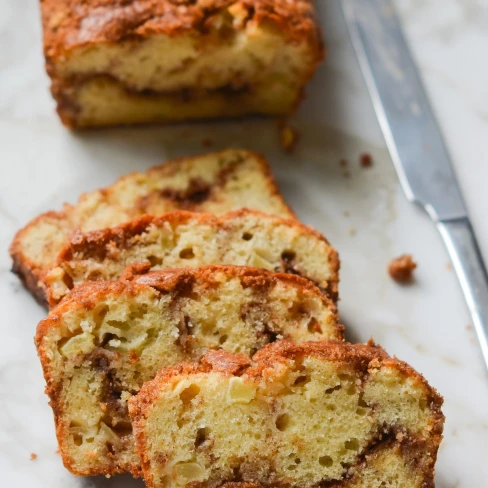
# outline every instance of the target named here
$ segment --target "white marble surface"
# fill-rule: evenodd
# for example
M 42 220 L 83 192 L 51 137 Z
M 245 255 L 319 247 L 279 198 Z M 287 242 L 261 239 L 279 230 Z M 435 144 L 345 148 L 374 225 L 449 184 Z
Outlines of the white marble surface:
M 380 133 L 340 15 L 338 0 L 319 0 L 319 7 L 331 55 L 309 89 L 309 97 L 294 121 L 304 134 L 300 146 L 293 156 L 284 155 L 278 145 L 275 125 L 266 121 L 103 131 L 77 135 L 63 129 L 54 114 L 41 54 L 37 0 L 0 0 L 0 338 L 0 487 L 141 487 L 143 483 L 119 476 L 110 480 L 74 478 L 62 467 L 56 444 L 51 413 L 43 392 L 43 380 L 33 344 L 35 325 L 45 315 L 9 271 L 8 245 L 16 229 L 43 210 L 58 208 L 64 200 L 74 201 L 80 192 L 106 184 L 129 170 L 141 170 L 173 156 L 202 152 L 201 140 L 208 136 L 215 140 L 215 147 L 240 146 L 262 150 L 271 159 L 284 192 L 303 219 L 327 234 L 342 256 L 341 312 L 351 340 L 365 340 L 372 336 L 392 353 L 414 365 L 445 396 L 445 440 L 440 450 L 436 479 L 438 488 L 483 488 L 488 486 L 488 380 L 455 275 L 447 268 L 448 258 L 434 226 L 421 211 L 406 202 L 400 189 Z M 488 193 L 485 188 L 488 177 L 488 2 L 480 0 L 396 0 L 452 153 L 483 250 L 488 257 Z M 419 264 L 416 285 L 399 288 L 385 274 L 389 259 L 405 252 L 412 253 Z M 356 160 L 362 151 L 372 151 L 375 161 L 373 169 L 360 169 Z M 339 160 L 344 157 L 350 159 L 350 177 L 345 179 Z M 30 453 L 37 453 L 37 460 L 30 461 Z

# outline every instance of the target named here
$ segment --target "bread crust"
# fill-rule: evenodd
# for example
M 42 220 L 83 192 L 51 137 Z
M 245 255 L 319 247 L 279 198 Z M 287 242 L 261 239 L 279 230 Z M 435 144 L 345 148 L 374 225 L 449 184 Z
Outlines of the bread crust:
M 15 274 L 20 280 L 24 286 L 33 296 L 38 303 L 44 307 L 48 307 L 47 297 L 47 293 L 44 285 L 42 281 L 43 272 L 40 268 L 22 249 L 22 244 L 27 233 L 40 222 L 49 218 L 62 218 L 63 212 L 58 212 L 50 211 L 38 216 L 23 228 L 16 233 L 9 249 L 9 253 L 12 260 L 12 265 L 11 272 Z
M 258 380 L 266 377 L 270 369 L 277 363 L 286 363 L 290 360 L 306 357 L 315 357 L 337 363 L 352 364 L 357 371 L 366 375 L 370 369 L 378 369 L 382 366 L 391 366 L 401 371 L 404 376 L 408 377 L 421 384 L 429 393 L 429 402 L 438 416 L 435 431 L 440 435 L 442 431 L 443 416 L 440 411 L 444 400 L 435 389 L 431 387 L 423 376 L 406 363 L 394 357 L 390 357 L 384 349 L 371 340 L 365 344 L 354 344 L 336 341 L 326 341 L 299 343 L 286 340 L 281 340 L 267 345 L 256 353 L 250 361 L 237 371 L 234 367 L 233 355 L 221 350 L 209 352 L 200 362 L 186 362 L 175 366 L 162 369 L 152 381 L 145 383 L 138 395 L 129 400 L 129 407 L 131 415 L 135 420 L 146 418 L 162 387 L 176 377 L 189 374 L 204 373 L 215 371 L 231 376 L 241 376 L 245 374 L 250 378 Z
M 136 439 L 137 450 L 140 457 L 146 483 L 149 488 L 155 487 L 151 474 L 151 468 L 149 454 L 146 450 L 145 422 L 160 394 L 161 390 L 169 385 L 175 385 L 180 379 L 201 373 L 218 372 L 226 376 L 244 376 L 257 382 L 271 379 L 277 363 L 301 362 L 303 358 L 314 357 L 340 364 L 352 365 L 360 375 L 366 378 L 372 372 L 384 368 L 391 368 L 399 371 L 401 375 L 421 386 L 426 394 L 433 420 L 427 439 L 407 438 L 403 444 L 394 434 L 379 438 L 358 461 L 358 466 L 366 465 L 377 457 L 389 446 L 400 451 L 408 463 L 423 474 L 422 488 L 434 488 L 434 466 L 436 461 L 438 448 L 442 439 L 444 416 L 441 410 L 443 399 L 435 389 L 430 386 L 422 375 L 418 373 L 406 363 L 391 357 L 380 347 L 371 341 L 366 344 L 352 344 L 329 341 L 303 343 L 299 344 L 284 340 L 266 346 L 255 354 L 250 362 L 223 351 L 213 351 L 201 359 L 200 363 L 188 362 L 161 370 L 154 380 L 145 383 L 139 394 L 129 399 L 129 410 Z M 351 477 L 328 483 L 322 486 L 346 488 L 355 481 L 355 474 Z M 423 451 L 429 453 L 431 462 L 423 463 L 420 456 Z M 270 486 L 266 484 L 254 483 L 255 488 Z M 271 486 L 290 486 L 276 481 Z
M 161 293 L 171 293 L 189 283 L 196 281 L 203 283 L 210 288 L 214 286 L 214 275 L 220 272 L 225 273 L 229 278 L 239 278 L 243 285 L 265 289 L 273 286 L 278 283 L 287 283 L 298 288 L 304 293 L 316 296 L 320 294 L 320 298 L 324 304 L 332 313 L 337 326 L 337 340 L 341 342 L 344 338 L 344 326 L 339 321 L 336 304 L 319 290 L 314 284 L 301 276 L 284 273 L 276 273 L 260 268 L 226 265 L 213 265 L 197 268 L 180 268 L 160 270 L 140 275 L 126 275 L 124 279 L 117 281 L 97 281 L 83 283 L 75 288 L 55 307 L 50 311 L 49 316 L 39 323 L 36 331 L 35 342 L 37 349 L 42 351 L 42 340 L 51 327 L 56 327 L 62 315 L 74 307 L 89 310 L 95 308 L 101 298 L 109 294 L 125 294 L 134 295 L 149 286 Z M 43 364 L 48 359 L 39 352 Z
M 252 210 L 246 209 L 241 209 L 219 216 L 206 213 L 197 213 L 182 211 L 169 212 L 160 216 L 147 215 L 116 227 L 84 233 L 76 232 L 72 235 L 70 242 L 62 249 L 53 268 L 64 269 L 64 264 L 75 257 L 85 259 L 93 258 L 102 260 L 116 249 L 124 249 L 131 246 L 134 237 L 144 234 L 150 227 L 161 228 L 168 224 L 173 228 L 191 221 L 203 225 L 207 225 L 215 229 L 224 229 L 235 219 L 243 217 L 254 217 L 259 220 L 270 220 L 295 230 L 297 234 L 313 237 L 327 246 L 328 250 L 328 265 L 330 269 L 330 276 L 326 283 L 316 283 L 335 303 L 338 299 L 339 270 L 340 266 L 338 253 L 321 233 L 311 227 L 293 219 L 283 219 Z M 53 306 L 59 301 L 54 295 L 47 281 L 45 283 L 48 303 Z M 300 274 L 291 266 L 289 272 L 293 274 Z
M 146 172 L 133 172 L 123 176 L 110 185 L 102 189 L 82 194 L 75 205 L 65 204 L 61 211 L 49 211 L 38 216 L 17 232 L 10 247 L 10 254 L 13 261 L 12 270 L 41 305 L 47 306 L 46 291 L 42 280 L 46 272 L 54 265 L 54 261 L 49 263 L 43 263 L 35 262 L 23 248 L 30 232 L 35 230 L 45 222 L 52 222 L 59 226 L 59 231 L 66 234 L 66 240 L 84 223 L 80 220 L 79 209 L 90 198 L 96 197 L 101 205 L 109 205 L 121 186 L 137 180 L 141 175 L 151 179 L 168 177 L 182 172 L 185 165 L 190 166 L 198 163 L 202 156 L 196 156 L 188 158 L 177 158 L 150 169 Z M 186 210 L 197 211 L 205 210 L 206 201 L 216 197 L 224 188 L 228 177 L 232 175 L 232 167 L 225 166 L 212 183 L 206 187 L 206 194 L 207 200 L 200 200 L 192 197 L 192 179 L 186 191 L 164 188 L 164 192 L 149 194 L 145 196 L 159 198 L 163 201 L 170 201 L 175 209 L 182 208 Z M 295 214 L 285 201 L 279 190 L 278 186 L 267 160 L 260 154 L 242 150 L 227 149 L 205 156 L 218 158 L 233 154 L 244 161 L 250 157 L 258 163 L 260 175 L 264 177 L 268 193 L 265 198 L 272 198 L 280 209 L 282 214 L 290 218 L 295 218 Z M 132 209 L 133 217 L 140 216 L 147 212 L 144 197 L 139 200 L 139 205 Z M 53 250 L 56 255 L 61 251 L 62 246 Z M 56 244 L 50 243 L 51 248 Z
M 57 59 L 65 54 L 69 49 L 101 43 L 115 43 L 130 39 L 146 38 L 155 34 L 161 34 L 171 37 L 189 33 L 204 35 L 208 28 L 207 20 L 218 11 L 238 3 L 251 15 L 250 20 L 260 24 L 266 21 L 271 22 L 293 43 L 305 39 L 319 47 L 319 56 L 323 56 L 323 45 L 317 24 L 312 0 L 296 0 L 292 2 L 285 0 L 106 0 L 41 0 L 42 17 L 44 32 L 44 46 L 48 71 L 51 75 Z

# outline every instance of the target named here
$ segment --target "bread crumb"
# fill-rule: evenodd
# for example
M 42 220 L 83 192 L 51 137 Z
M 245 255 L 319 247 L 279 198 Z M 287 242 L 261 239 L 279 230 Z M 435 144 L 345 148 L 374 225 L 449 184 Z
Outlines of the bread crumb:
M 214 145 L 214 141 L 211 138 L 207 137 L 202 140 L 201 143 L 203 147 L 212 147 Z
M 343 212 L 343 214 L 345 217 L 349 217 L 350 216 L 350 212 L 346 210 L 346 211 Z
M 379 369 L 381 365 L 380 360 L 379 362 L 378 358 L 375 358 L 371 360 L 368 366 L 368 371 L 373 371 Z
M 228 12 L 234 17 L 233 22 L 233 26 L 236 30 L 244 27 L 246 22 L 250 15 L 248 9 L 240 3 L 236 3 L 228 8 Z
M 135 350 L 131 350 L 129 354 L 129 359 L 130 363 L 135 364 L 139 363 L 140 361 L 140 359 L 136 351 Z
M 294 150 L 299 139 L 299 132 L 293 127 L 289 125 L 284 121 L 278 121 L 278 127 L 280 130 L 280 138 L 281 144 L 287 153 L 292 153 Z
M 347 170 L 346 169 L 343 173 L 343 177 L 345 178 L 349 178 L 351 175 L 351 173 Z
M 38 456 L 37 455 L 36 453 L 31 453 L 30 455 L 30 459 L 31 461 L 36 460 Z
M 450 271 L 454 268 L 453 267 L 451 263 L 447 263 L 446 265 L 446 269 Z
M 351 236 L 355 236 L 356 234 L 356 229 L 354 227 L 350 227 L 349 229 L 349 233 Z
M 390 262 L 388 269 L 391 278 L 398 282 L 402 283 L 406 283 L 412 280 L 413 276 L 413 271 L 416 269 L 417 265 L 413 260 L 411 255 L 403 255 L 395 259 Z
M 61 11 L 59 11 L 53 15 L 50 20 L 48 25 L 51 30 L 56 31 L 62 23 L 65 17 L 65 14 Z
M 466 326 L 466 330 L 469 332 L 473 331 L 473 326 L 469 324 Z
M 361 167 L 365 168 L 370 167 L 372 166 L 373 160 L 371 154 L 367 153 L 363 153 L 360 157 L 360 163 Z
M 345 167 L 347 167 L 348 163 L 349 162 L 345 159 L 341 159 L 339 165 L 340 163 L 340 166 L 344 168 Z

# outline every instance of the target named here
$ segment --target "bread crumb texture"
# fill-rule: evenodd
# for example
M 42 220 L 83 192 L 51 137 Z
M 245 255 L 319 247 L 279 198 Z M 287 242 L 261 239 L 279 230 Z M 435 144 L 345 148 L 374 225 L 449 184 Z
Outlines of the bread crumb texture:
M 235 372 L 221 367 L 225 353 L 214 353 L 204 358 L 201 364 L 187 364 L 161 371 L 154 381 L 147 383 L 138 395 L 130 400 L 129 408 L 146 482 L 150 488 L 197 486 L 223 486 L 229 483 L 249 484 L 253 486 L 342 487 L 380 488 L 419 488 L 434 487 L 434 466 L 441 437 L 444 418 L 440 410 L 442 400 L 423 378 L 404 363 L 388 357 L 383 350 L 372 345 L 353 345 L 329 342 L 295 344 L 285 340 L 267 346 L 256 354 L 252 364 Z
M 71 472 L 81 475 L 114 474 L 129 471 L 139 475 L 139 462 L 135 453 L 131 426 L 127 411 L 127 400 L 138 392 L 144 382 L 152 379 L 160 368 L 190 360 L 197 360 L 209 350 L 221 348 L 237 355 L 247 365 L 248 357 L 267 344 L 283 337 L 300 342 L 343 338 L 343 327 L 338 323 L 334 304 L 309 282 L 297 276 L 269 272 L 261 269 L 219 266 L 206 268 L 159 271 L 123 282 L 98 282 L 80 286 L 56 308 L 38 326 L 36 341 L 55 418 L 59 444 L 64 463 Z M 235 404 L 249 403 L 251 393 L 236 379 L 228 392 Z M 235 361 L 222 362 L 221 366 L 238 372 L 242 365 Z
M 68 245 L 61 252 L 56 266 L 46 274 L 44 281 L 50 304 L 54 305 L 75 286 L 88 281 L 118 279 L 130 265 L 141 264 L 152 270 L 167 268 L 193 267 L 216 264 L 227 264 L 258 267 L 304 276 L 336 300 L 339 262 L 337 253 L 320 233 L 294 220 L 280 218 L 249 210 L 239 210 L 219 217 L 209 214 L 199 214 L 181 211 L 165 214 L 159 217 L 146 216 L 116 228 L 82 234 L 75 234 Z
M 285 152 L 289 153 L 293 153 L 300 138 L 300 132 L 296 128 L 289 124 L 288 124 L 286 120 L 282 120 L 277 123 L 279 131 L 280 142 Z

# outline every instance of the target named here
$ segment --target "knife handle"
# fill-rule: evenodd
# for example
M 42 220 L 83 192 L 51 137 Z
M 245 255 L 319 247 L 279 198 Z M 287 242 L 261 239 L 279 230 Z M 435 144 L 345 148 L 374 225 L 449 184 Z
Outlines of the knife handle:
M 461 218 L 444 221 L 439 221 L 437 225 L 449 252 L 451 258 L 469 309 L 487 368 L 488 368 L 488 274 L 472 227 L 468 218 Z

